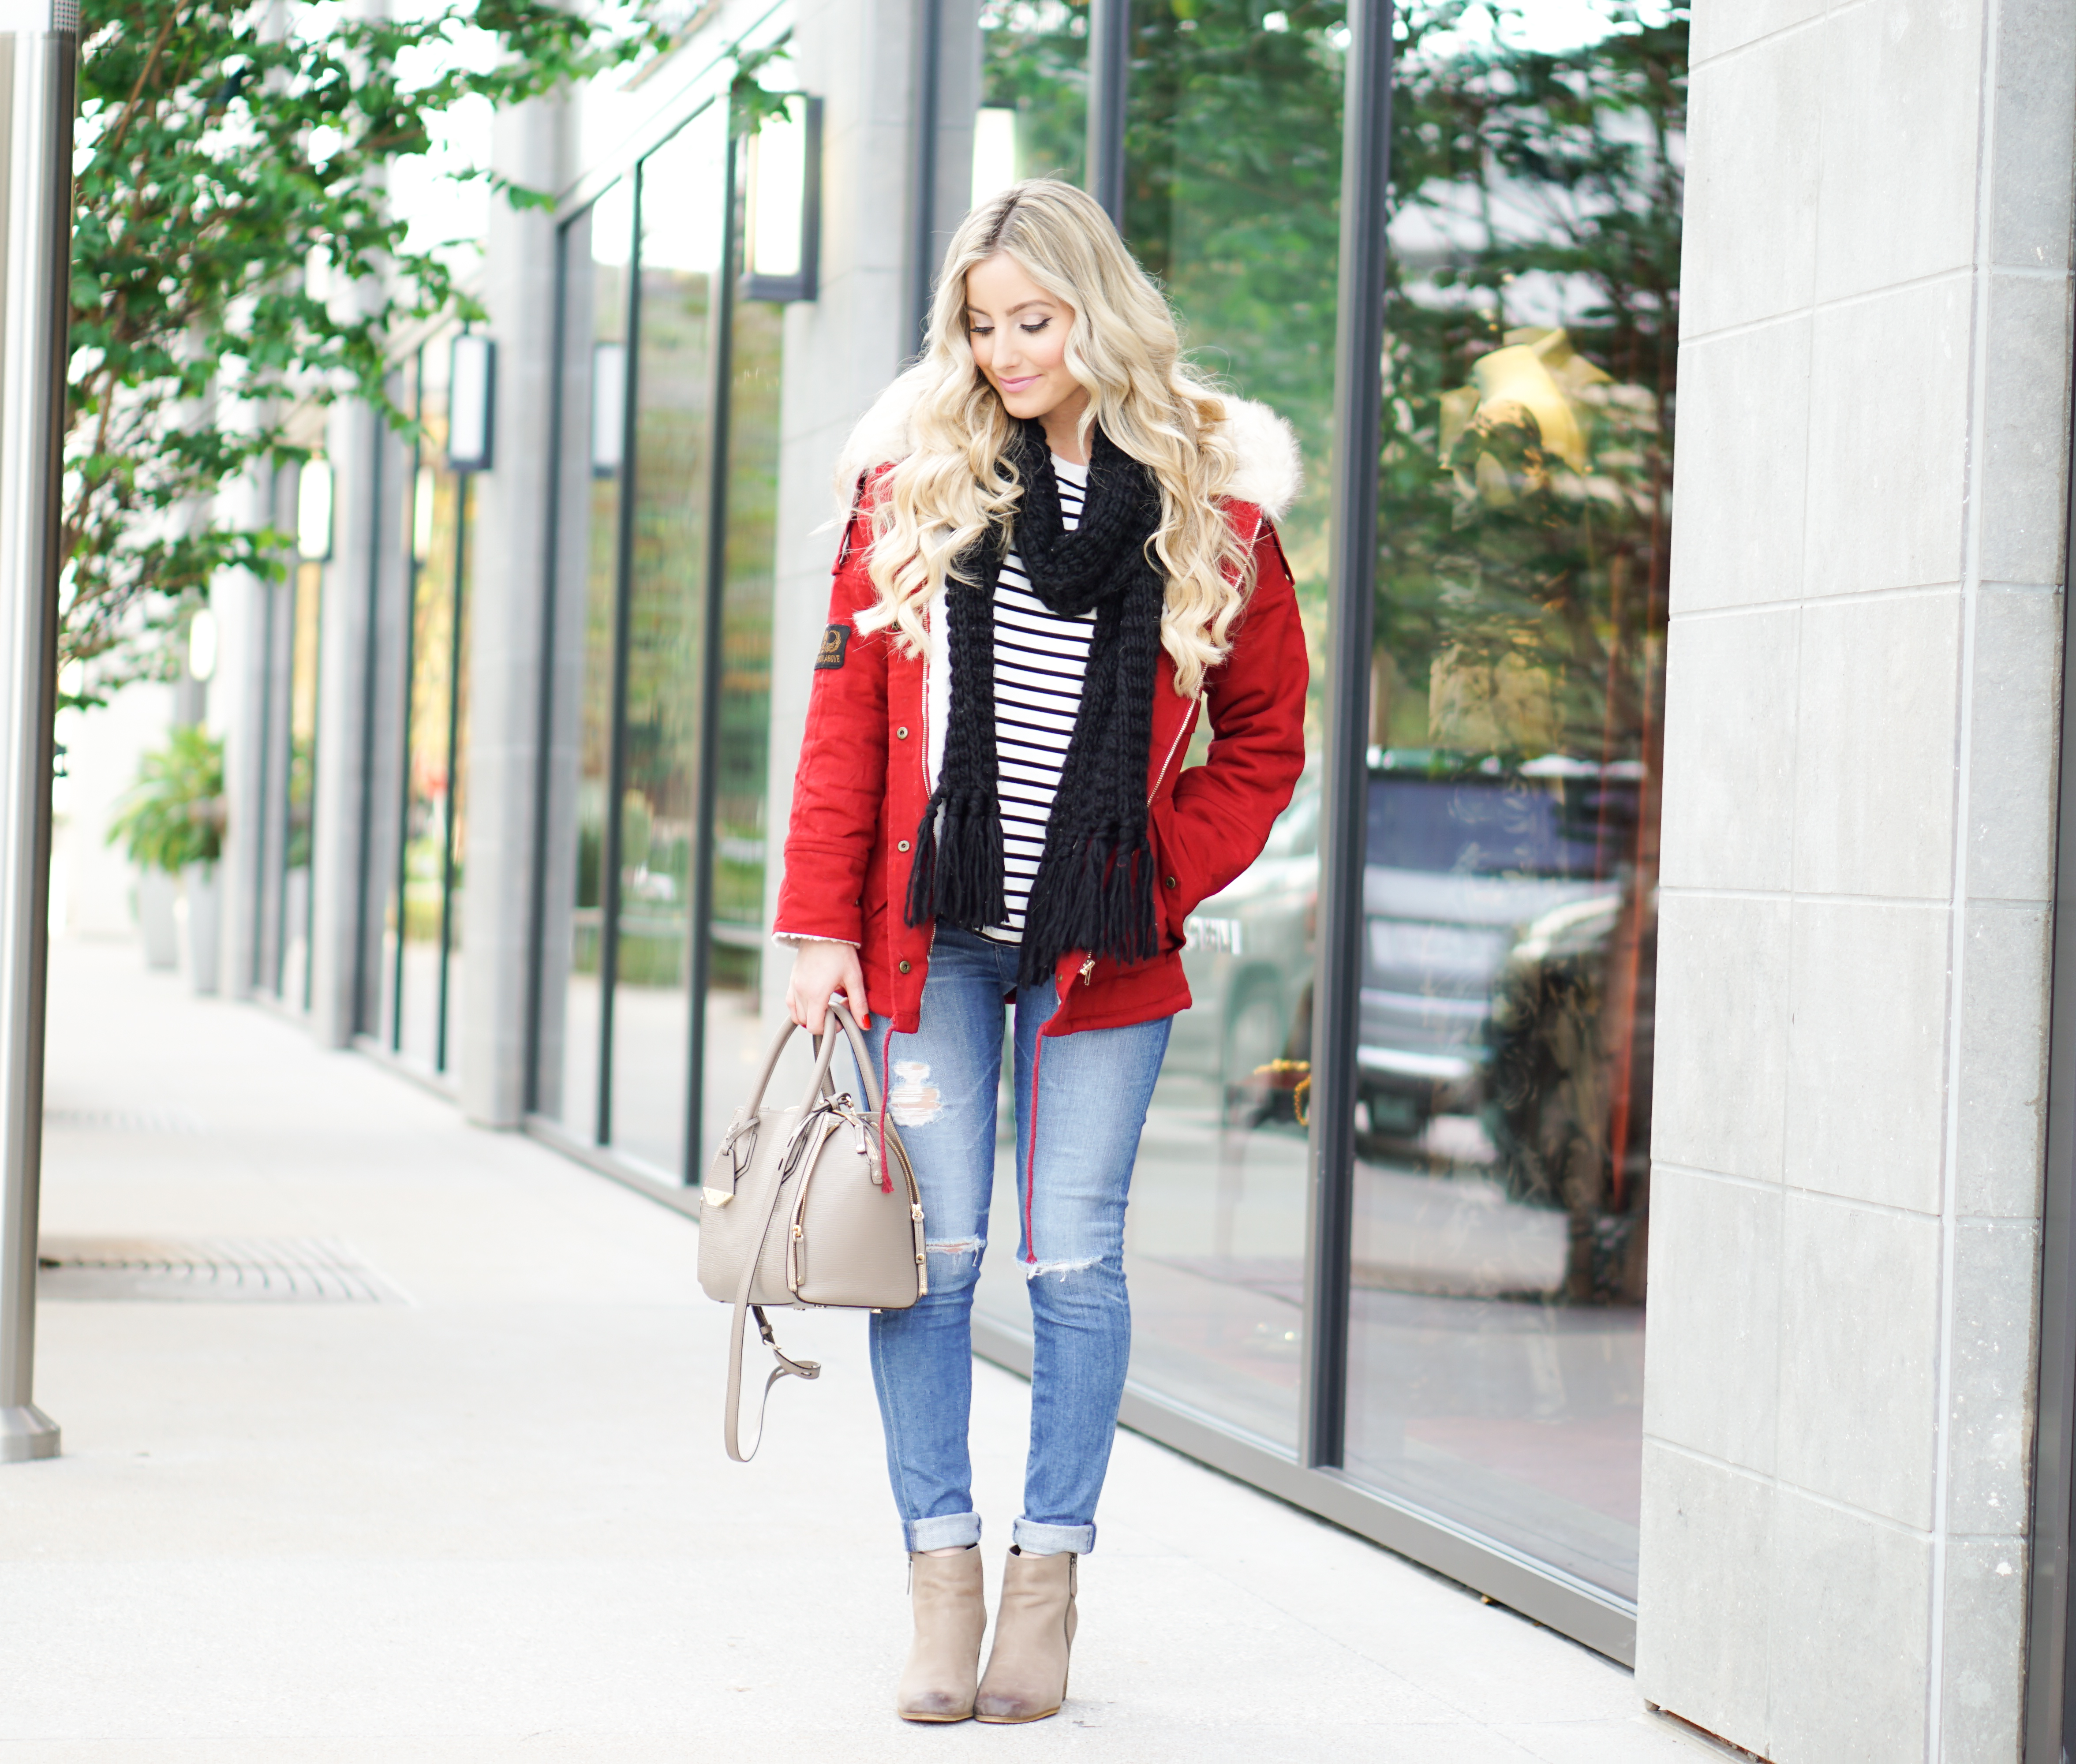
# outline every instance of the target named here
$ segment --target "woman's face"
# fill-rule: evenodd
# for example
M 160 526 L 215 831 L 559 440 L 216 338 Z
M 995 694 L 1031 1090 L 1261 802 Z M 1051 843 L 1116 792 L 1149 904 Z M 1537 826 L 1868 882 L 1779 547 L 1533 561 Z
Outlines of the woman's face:
M 1065 367 L 1065 345 L 1076 316 L 1074 308 L 1038 286 L 1012 257 L 999 252 L 969 270 L 965 280 L 967 332 L 977 367 L 997 391 L 1010 414 L 1022 420 L 1077 417 L 1088 395 Z

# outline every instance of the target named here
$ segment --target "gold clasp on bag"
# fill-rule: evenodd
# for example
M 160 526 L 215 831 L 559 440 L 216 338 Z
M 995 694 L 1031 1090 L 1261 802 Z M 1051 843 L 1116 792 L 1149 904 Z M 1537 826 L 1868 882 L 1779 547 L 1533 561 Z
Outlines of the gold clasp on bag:
M 746 1173 L 754 1154 L 758 1123 L 754 1115 L 747 1115 L 740 1108 L 714 1157 L 713 1164 L 717 1166 L 725 1155 L 730 1164 L 731 1185 L 725 1189 L 709 1184 L 702 1186 L 702 1196 L 704 1205 L 719 1209 L 729 1206 L 735 1197 L 735 1186 Z

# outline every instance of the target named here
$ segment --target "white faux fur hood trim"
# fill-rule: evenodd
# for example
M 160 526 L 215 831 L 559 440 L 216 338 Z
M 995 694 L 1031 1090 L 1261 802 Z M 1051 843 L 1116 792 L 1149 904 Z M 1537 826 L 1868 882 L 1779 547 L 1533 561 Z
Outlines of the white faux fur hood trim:
M 1239 464 L 1226 494 L 1233 500 L 1257 504 L 1271 520 L 1280 520 L 1294 504 L 1302 488 L 1302 466 L 1298 441 L 1289 424 L 1265 405 L 1223 394 L 1224 423 L 1235 446 Z M 860 476 L 875 467 L 901 459 L 910 451 L 910 415 L 925 376 L 920 367 L 903 374 L 886 389 L 854 428 L 841 458 L 835 480 L 842 515 L 847 515 Z

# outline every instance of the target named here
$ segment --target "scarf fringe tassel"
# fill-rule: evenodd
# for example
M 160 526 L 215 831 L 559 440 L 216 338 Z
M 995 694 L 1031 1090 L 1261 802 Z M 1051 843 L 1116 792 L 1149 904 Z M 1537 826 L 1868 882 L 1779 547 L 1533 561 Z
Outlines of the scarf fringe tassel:
M 932 802 L 925 810 L 914 840 L 915 851 L 907 905 L 907 924 L 917 927 L 934 919 L 969 929 L 1002 924 L 1007 915 L 1003 881 L 1003 848 L 999 808 L 994 802 L 961 801 Z
M 1023 932 L 1018 983 L 1027 986 L 1049 977 L 1061 957 L 1077 948 L 1127 965 L 1150 959 L 1160 953 L 1158 926 L 1154 909 L 1152 851 L 1142 840 L 1135 851 L 1120 852 L 1114 838 L 1093 834 L 1082 841 L 1077 850 L 1054 853 L 1040 870 Z

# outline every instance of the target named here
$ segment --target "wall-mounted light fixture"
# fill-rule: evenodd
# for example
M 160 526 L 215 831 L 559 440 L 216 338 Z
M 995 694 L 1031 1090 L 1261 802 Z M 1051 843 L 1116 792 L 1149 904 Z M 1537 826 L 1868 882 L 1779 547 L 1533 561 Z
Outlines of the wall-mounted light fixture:
M 622 342 L 599 342 L 593 345 L 592 362 L 590 453 L 592 476 L 608 479 L 619 474 L 623 462 L 626 409 L 626 347 Z
M 417 473 L 413 487 L 412 558 L 421 565 L 431 558 L 436 508 L 435 503 L 437 481 L 434 468 L 421 464 Z
M 450 357 L 447 463 L 457 473 L 488 471 L 492 465 L 495 407 L 496 344 L 490 338 L 467 333 L 453 338 Z
M 813 301 L 817 297 L 822 143 L 822 99 L 797 93 L 787 98 L 783 109 L 766 118 L 745 144 L 747 162 L 745 267 L 740 290 L 745 299 L 785 302 Z
M 210 608 L 204 607 L 196 611 L 189 621 L 187 645 L 187 672 L 193 680 L 206 682 L 212 678 L 216 668 L 218 650 L 218 634 L 216 618 Z
M 332 468 L 322 456 L 310 459 L 300 467 L 297 488 L 297 548 L 299 558 L 305 562 L 323 562 L 331 557 L 334 489 Z
M 1017 180 L 1017 110 L 1011 106 L 985 106 L 976 111 L 974 143 L 971 206 L 978 207 Z

